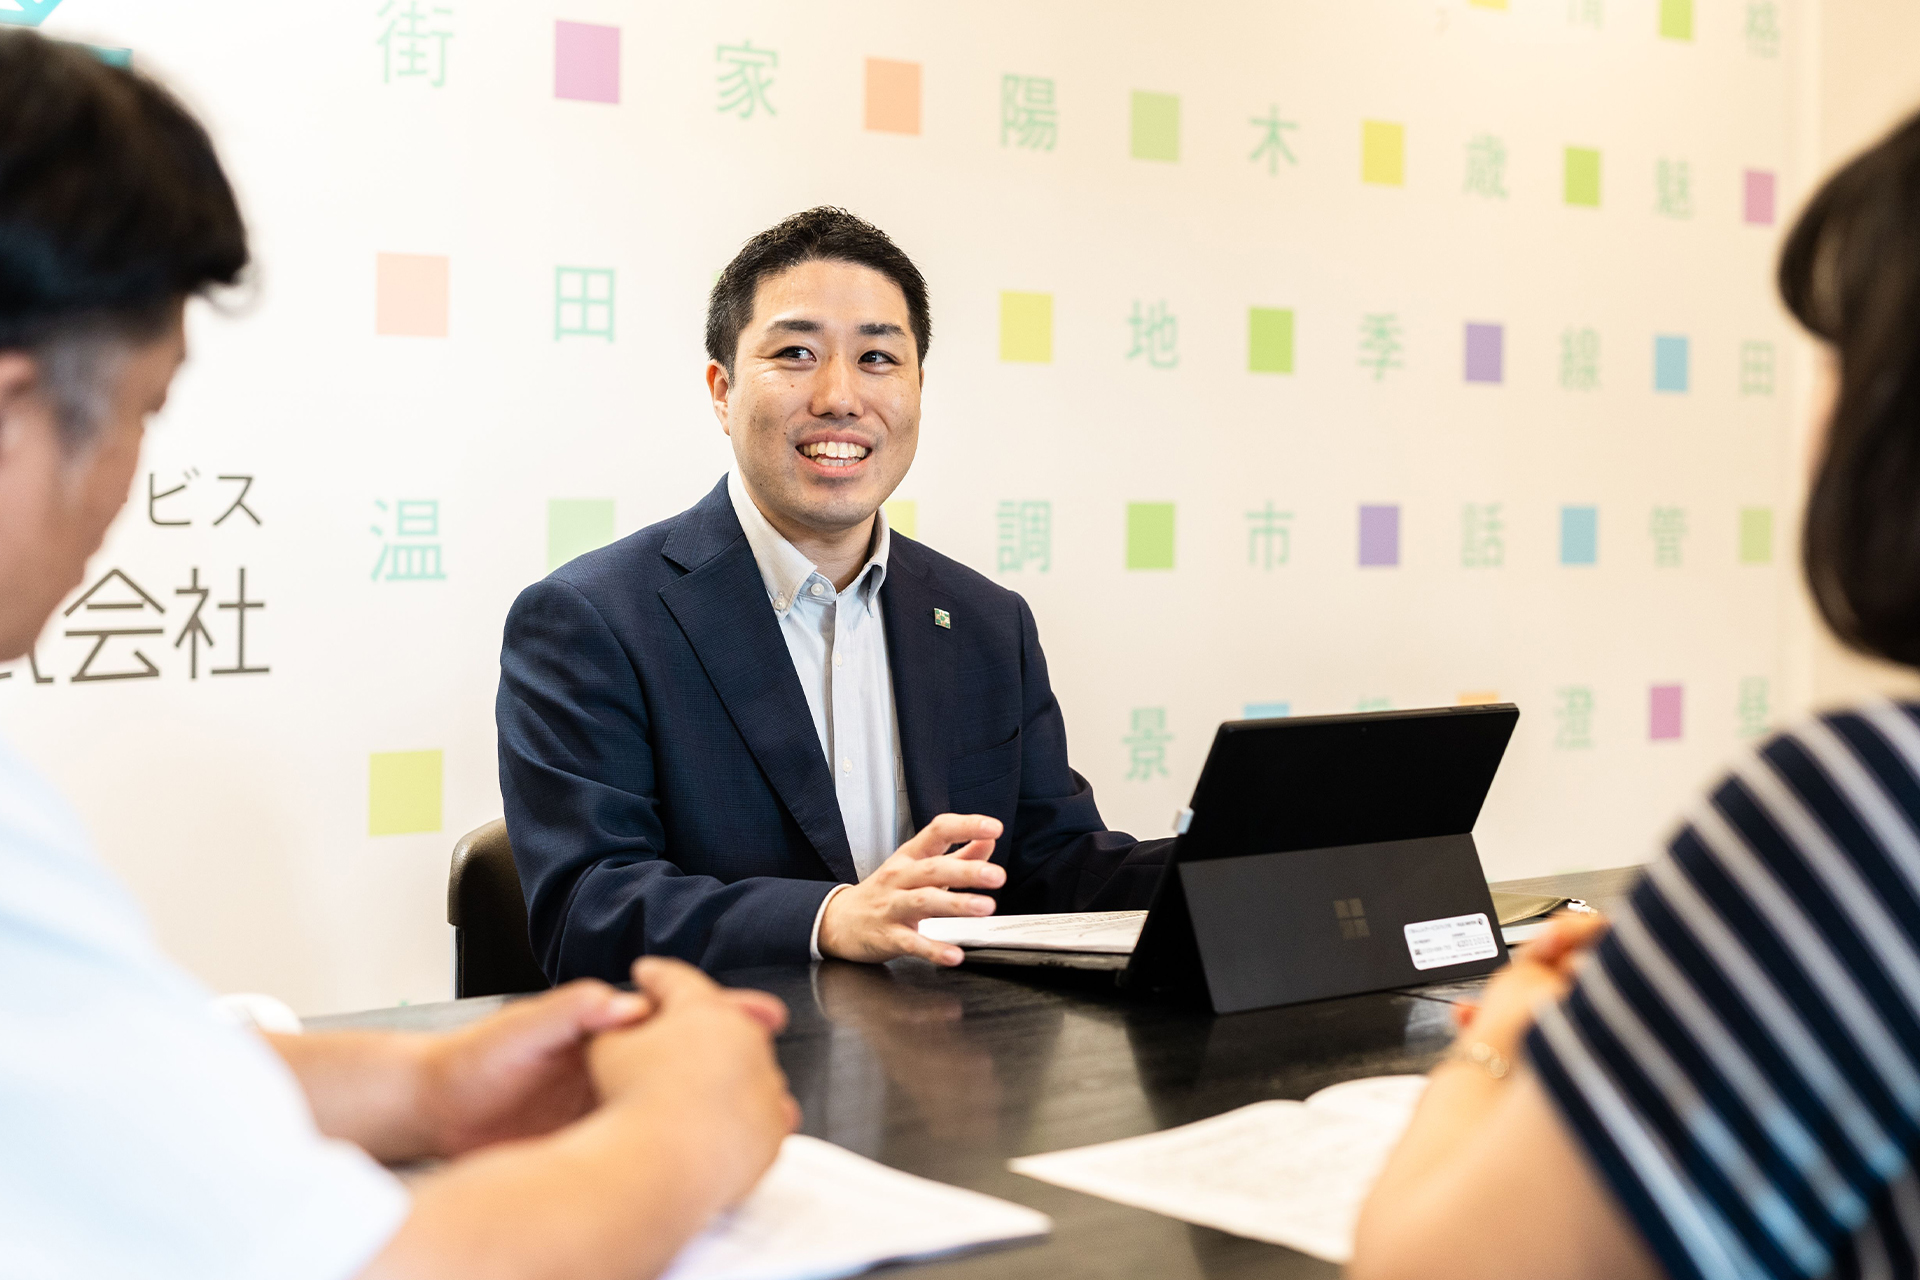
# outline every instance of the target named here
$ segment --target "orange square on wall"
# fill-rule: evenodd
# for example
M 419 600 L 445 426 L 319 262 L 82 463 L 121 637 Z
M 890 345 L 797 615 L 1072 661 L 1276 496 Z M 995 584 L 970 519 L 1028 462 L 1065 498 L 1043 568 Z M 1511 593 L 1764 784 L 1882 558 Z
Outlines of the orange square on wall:
M 376 333 L 380 335 L 446 337 L 448 332 L 450 263 L 446 256 L 379 253 L 376 266 Z
M 921 133 L 921 64 L 868 57 L 866 61 L 865 126 L 868 130 L 917 135 Z

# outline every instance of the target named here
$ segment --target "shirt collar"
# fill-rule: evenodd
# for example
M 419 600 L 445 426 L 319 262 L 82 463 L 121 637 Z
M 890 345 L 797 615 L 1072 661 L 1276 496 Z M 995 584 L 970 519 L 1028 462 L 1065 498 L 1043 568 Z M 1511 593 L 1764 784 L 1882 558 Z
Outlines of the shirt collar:
M 816 576 L 830 592 L 834 588 L 817 567 L 770 524 L 748 493 L 737 466 L 729 471 L 727 484 L 729 497 L 752 551 L 770 601 L 777 613 L 784 614 Z M 857 593 L 870 614 L 879 611 L 878 594 L 883 584 L 890 551 L 890 529 L 883 509 L 876 511 L 872 553 L 848 590 Z

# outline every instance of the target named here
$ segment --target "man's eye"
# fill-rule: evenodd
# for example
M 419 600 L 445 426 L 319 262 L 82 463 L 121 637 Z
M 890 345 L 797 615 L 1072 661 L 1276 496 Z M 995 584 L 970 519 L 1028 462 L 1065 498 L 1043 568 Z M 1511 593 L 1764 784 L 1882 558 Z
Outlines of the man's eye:
M 792 346 L 779 351 L 777 358 L 786 359 L 805 359 L 810 358 L 812 354 L 808 349 L 798 346 Z
M 897 362 L 891 354 L 883 351 L 871 351 L 862 356 L 862 362 L 872 362 L 881 361 L 891 364 Z

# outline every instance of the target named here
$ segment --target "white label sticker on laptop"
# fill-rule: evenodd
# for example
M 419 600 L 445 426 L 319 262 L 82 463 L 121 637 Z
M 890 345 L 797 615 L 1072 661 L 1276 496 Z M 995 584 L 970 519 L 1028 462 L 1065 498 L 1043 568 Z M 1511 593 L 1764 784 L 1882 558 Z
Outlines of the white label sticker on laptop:
M 1414 967 L 1421 971 L 1496 957 L 1498 949 L 1488 918 L 1483 912 L 1467 915 L 1407 924 L 1403 930 Z

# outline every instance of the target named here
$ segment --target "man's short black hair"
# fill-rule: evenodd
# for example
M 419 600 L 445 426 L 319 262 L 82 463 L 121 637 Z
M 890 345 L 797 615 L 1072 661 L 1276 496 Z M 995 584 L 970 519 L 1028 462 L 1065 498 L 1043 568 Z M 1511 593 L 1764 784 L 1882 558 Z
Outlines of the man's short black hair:
M 732 376 L 740 335 L 752 320 L 757 287 L 763 279 L 812 260 L 842 261 L 871 268 L 896 283 L 904 296 L 920 362 L 924 363 L 932 336 L 926 281 L 909 257 L 881 230 L 845 209 L 823 205 L 791 216 L 750 239 L 721 273 L 710 295 L 706 332 L 706 352 Z
M 141 341 L 156 338 L 178 302 L 212 286 L 234 284 L 249 261 L 247 237 L 234 195 L 204 129 L 171 94 L 138 72 L 107 65 L 84 47 L 50 41 L 31 32 L 0 30 L 0 349 L 46 353 L 51 346 L 89 341 Z M 62 423 L 73 438 L 85 437 L 91 424 Z

